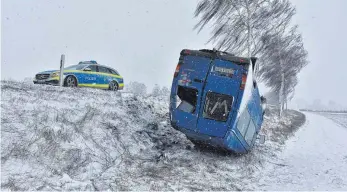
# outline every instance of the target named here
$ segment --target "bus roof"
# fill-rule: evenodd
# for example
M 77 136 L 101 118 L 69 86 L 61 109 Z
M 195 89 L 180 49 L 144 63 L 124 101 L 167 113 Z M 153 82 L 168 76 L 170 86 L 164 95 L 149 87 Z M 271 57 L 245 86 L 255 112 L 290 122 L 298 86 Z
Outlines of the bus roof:
M 226 52 L 215 50 L 204 49 L 196 50 L 183 49 L 180 54 L 180 55 L 184 56 L 188 55 L 195 56 L 212 58 L 216 58 L 229 61 L 240 65 L 246 65 L 250 63 L 249 58 L 243 57 L 239 57 L 234 55 L 234 54 Z M 254 66 L 257 59 L 256 57 L 251 57 L 253 68 L 254 70 Z

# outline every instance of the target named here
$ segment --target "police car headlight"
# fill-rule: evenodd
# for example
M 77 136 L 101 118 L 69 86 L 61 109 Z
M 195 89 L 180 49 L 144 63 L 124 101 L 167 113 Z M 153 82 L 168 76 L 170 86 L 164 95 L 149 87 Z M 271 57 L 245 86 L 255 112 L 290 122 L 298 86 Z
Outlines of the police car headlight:
M 51 77 L 58 77 L 59 76 L 59 72 L 54 72 L 56 73 L 52 73 Z

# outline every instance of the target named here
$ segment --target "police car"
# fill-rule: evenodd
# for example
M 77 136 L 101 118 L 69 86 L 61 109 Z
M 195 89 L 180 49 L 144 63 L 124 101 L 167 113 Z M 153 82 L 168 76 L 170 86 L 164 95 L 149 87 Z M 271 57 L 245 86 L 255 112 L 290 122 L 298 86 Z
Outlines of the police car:
M 64 72 L 63 76 L 64 80 L 64 86 L 71 87 L 89 87 L 94 88 L 107 89 L 115 91 L 120 90 L 124 88 L 124 83 L 123 78 L 118 72 L 118 71 L 109 67 L 98 64 L 97 62 L 92 60 L 93 61 L 81 61 L 78 65 L 74 65 L 64 68 Z M 42 84 L 59 85 L 60 74 L 60 70 L 51 70 L 49 71 L 44 71 L 37 74 L 33 80 L 34 84 Z

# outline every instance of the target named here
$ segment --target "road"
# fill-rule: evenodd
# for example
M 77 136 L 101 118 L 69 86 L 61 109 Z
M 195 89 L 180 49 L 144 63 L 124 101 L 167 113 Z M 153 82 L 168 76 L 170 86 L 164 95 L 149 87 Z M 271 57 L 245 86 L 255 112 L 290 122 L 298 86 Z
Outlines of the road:
M 267 190 L 347 190 L 347 127 L 340 123 L 342 119 L 340 114 L 337 118 L 332 118 L 333 115 L 321 115 L 310 113 L 305 113 L 307 120 L 306 124 L 296 132 L 294 137 L 287 141 L 286 147 L 280 155 L 282 162 L 274 164 L 273 167 L 264 172 L 264 177 L 259 180 L 260 188 Z M 334 121 L 338 118 L 340 121 Z M 346 119 L 343 121 L 347 121 L 347 115 Z

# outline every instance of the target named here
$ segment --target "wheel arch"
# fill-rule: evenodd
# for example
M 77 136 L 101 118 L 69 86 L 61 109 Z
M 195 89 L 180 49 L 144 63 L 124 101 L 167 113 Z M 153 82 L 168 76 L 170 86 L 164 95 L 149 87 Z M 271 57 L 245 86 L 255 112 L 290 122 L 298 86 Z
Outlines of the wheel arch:
M 79 85 L 79 80 L 75 74 L 69 74 L 65 75 L 64 73 L 65 77 L 63 83 L 65 86 L 66 79 L 70 76 L 74 77 L 75 78 L 77 83 L 77 88 Z
M 117 90 L 119 90 L 119 83 L 116 79 L 112 79 L 114 80 L 109 81 L 109 86 L 108 88 L 110 91 L 111 87 L 110 86 L 112 82 L 116 83 L 117 87 Z
M 119 84 L 118 80 L 114 79 L 110 81 L 111 82 L 109 83 L 114 82 L 119 86 Z

